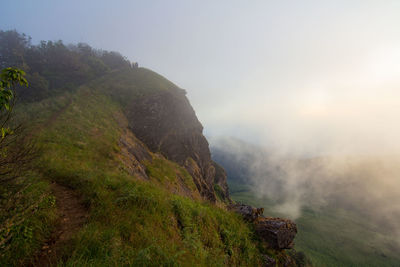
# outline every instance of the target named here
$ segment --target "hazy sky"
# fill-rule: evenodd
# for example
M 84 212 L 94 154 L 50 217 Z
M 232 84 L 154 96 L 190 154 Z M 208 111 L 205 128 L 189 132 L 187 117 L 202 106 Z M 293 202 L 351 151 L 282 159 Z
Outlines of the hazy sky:
M 188 91 L 188 95 L 208 135 L 231 135 L 296 152 L 400 152 L 400 146 L 400 26 L 400 1 L 347 1 L 231 1 L 168 1 L 164 0 L 154 1 L 88 1 L 20 0 L 1 3 L 0 29 L 16 29 L 33 37 L 33 41 L 62 39 L 66 42 L 85 42 L 97 48 L 119 51 L 133 61 L 138 61 L 140 65 L 155 70 Z

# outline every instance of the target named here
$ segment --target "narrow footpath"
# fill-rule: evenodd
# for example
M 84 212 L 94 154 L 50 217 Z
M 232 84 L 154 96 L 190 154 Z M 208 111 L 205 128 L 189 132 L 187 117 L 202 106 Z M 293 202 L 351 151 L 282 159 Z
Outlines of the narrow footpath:
M 59 217 L 59 222 L 57 227 L 53 233 L 50 239 L 43 244 L 41 251 L 37 257 L 33 266 L 56 266 L 58 261 L 60 252 L 65 244 L 72 238 L 74 234 L 78 232 L 88 217 L 88 211 L 82 203 L 81 199 L 75 191 L 71 189 L 53 182 L 51 186 L 53 193 L 56 199 L 56 204 Z

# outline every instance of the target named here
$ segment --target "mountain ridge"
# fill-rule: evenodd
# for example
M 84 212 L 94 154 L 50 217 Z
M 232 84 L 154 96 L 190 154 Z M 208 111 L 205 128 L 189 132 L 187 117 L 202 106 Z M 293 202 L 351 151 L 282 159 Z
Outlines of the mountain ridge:
M 202 127 L 185 95 L 184 91 L 160 75 L 131 63 L 117 53 L 92 50 L 88 45 L 67 46 L 60 42 L 43 42 L 38 46 L 27 45 L 16 54 L 16 66 L 25 69 L 32 81 L 29 93 L 25 88 L 17 88 L 21 101 L 19 107 L 15 111 L 17 120 L 32 129 L 32 135 L 40 148 L 40 152 L 30 171 L 8 186 L 8 190 L 23 190 L 27 187 L 33 194 L 21 193 L 9 196 L 14 191 L 2 192 L 2 196 L 13 208 L 0 212 L 1 218 L 19 215 L 19 211 L 26 207 L 20 203 L 37 202 L 41 208 L 27 217 L 23 217 L 7 232 L 0 232 L 8 237 L 7 250 L 1 253 L 0 263 L 7 265 L 25 265 L 34 262 L 34 256 L 52 235 L 58 222 L 56 199 L 50 185 L 54 183 L 70 188 L 80 195 L 89 214 L 82 228 L 78 229 L 58 254 L 56 261 L 59 265 L 100 266 L 121 265 L 150 266 L 259 266 L 267 262 L 295 267 L 294 259 L 284 251 L 275 249 L 253 235 L 252 225 L 227 208 L 227 204 L 231 203 L 224 169 L 211 160 L 208 144 L 202 133 Z M 16 32 L 0 33 L 0 37 L 21 38 Z M 22 202 L 17 199 L 19 195 L 27 199 Z

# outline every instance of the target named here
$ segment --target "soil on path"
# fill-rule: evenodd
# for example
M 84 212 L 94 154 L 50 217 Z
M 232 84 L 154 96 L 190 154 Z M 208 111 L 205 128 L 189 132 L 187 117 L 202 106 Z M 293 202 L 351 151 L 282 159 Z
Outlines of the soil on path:
M 59 254 L 64 246 L 83 225 L 86 220 L 88 215 L 88 211 L 83 204 L 80 196 L 73 189 L 54 183 L 51 186 L 53 193 L 56 198 L 56 204 L 59 216 L 59 222 L 57 227 L 53 233 L 50 239 L 43 244 L 42 248 L 33 266 L 56 266 L 60 256 Z

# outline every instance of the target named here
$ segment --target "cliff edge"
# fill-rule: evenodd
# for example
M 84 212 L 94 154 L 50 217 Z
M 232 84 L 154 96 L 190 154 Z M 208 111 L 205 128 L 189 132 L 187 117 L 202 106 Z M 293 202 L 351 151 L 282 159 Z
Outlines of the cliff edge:
M 228 187 L 226 180 L 226 174 L 224 170 L 212 161 L 208 142 L 202 133 L 203 127 L 197 118 L 195 112 L 187 99 L 185 90 L 179 88 L 175 86 L 171 86 L 166 90 L 156 90 L 149 94 L 143 94 L 135 97 L 126 104 L 125 113 L 128 120 L 129 127 L 134 134 L 153 152 L 159 152 L 168 159 L 184 166 L 193 178 L 194 182 L 202 197 L 213 202 L 218 200 L 230 203 Z

